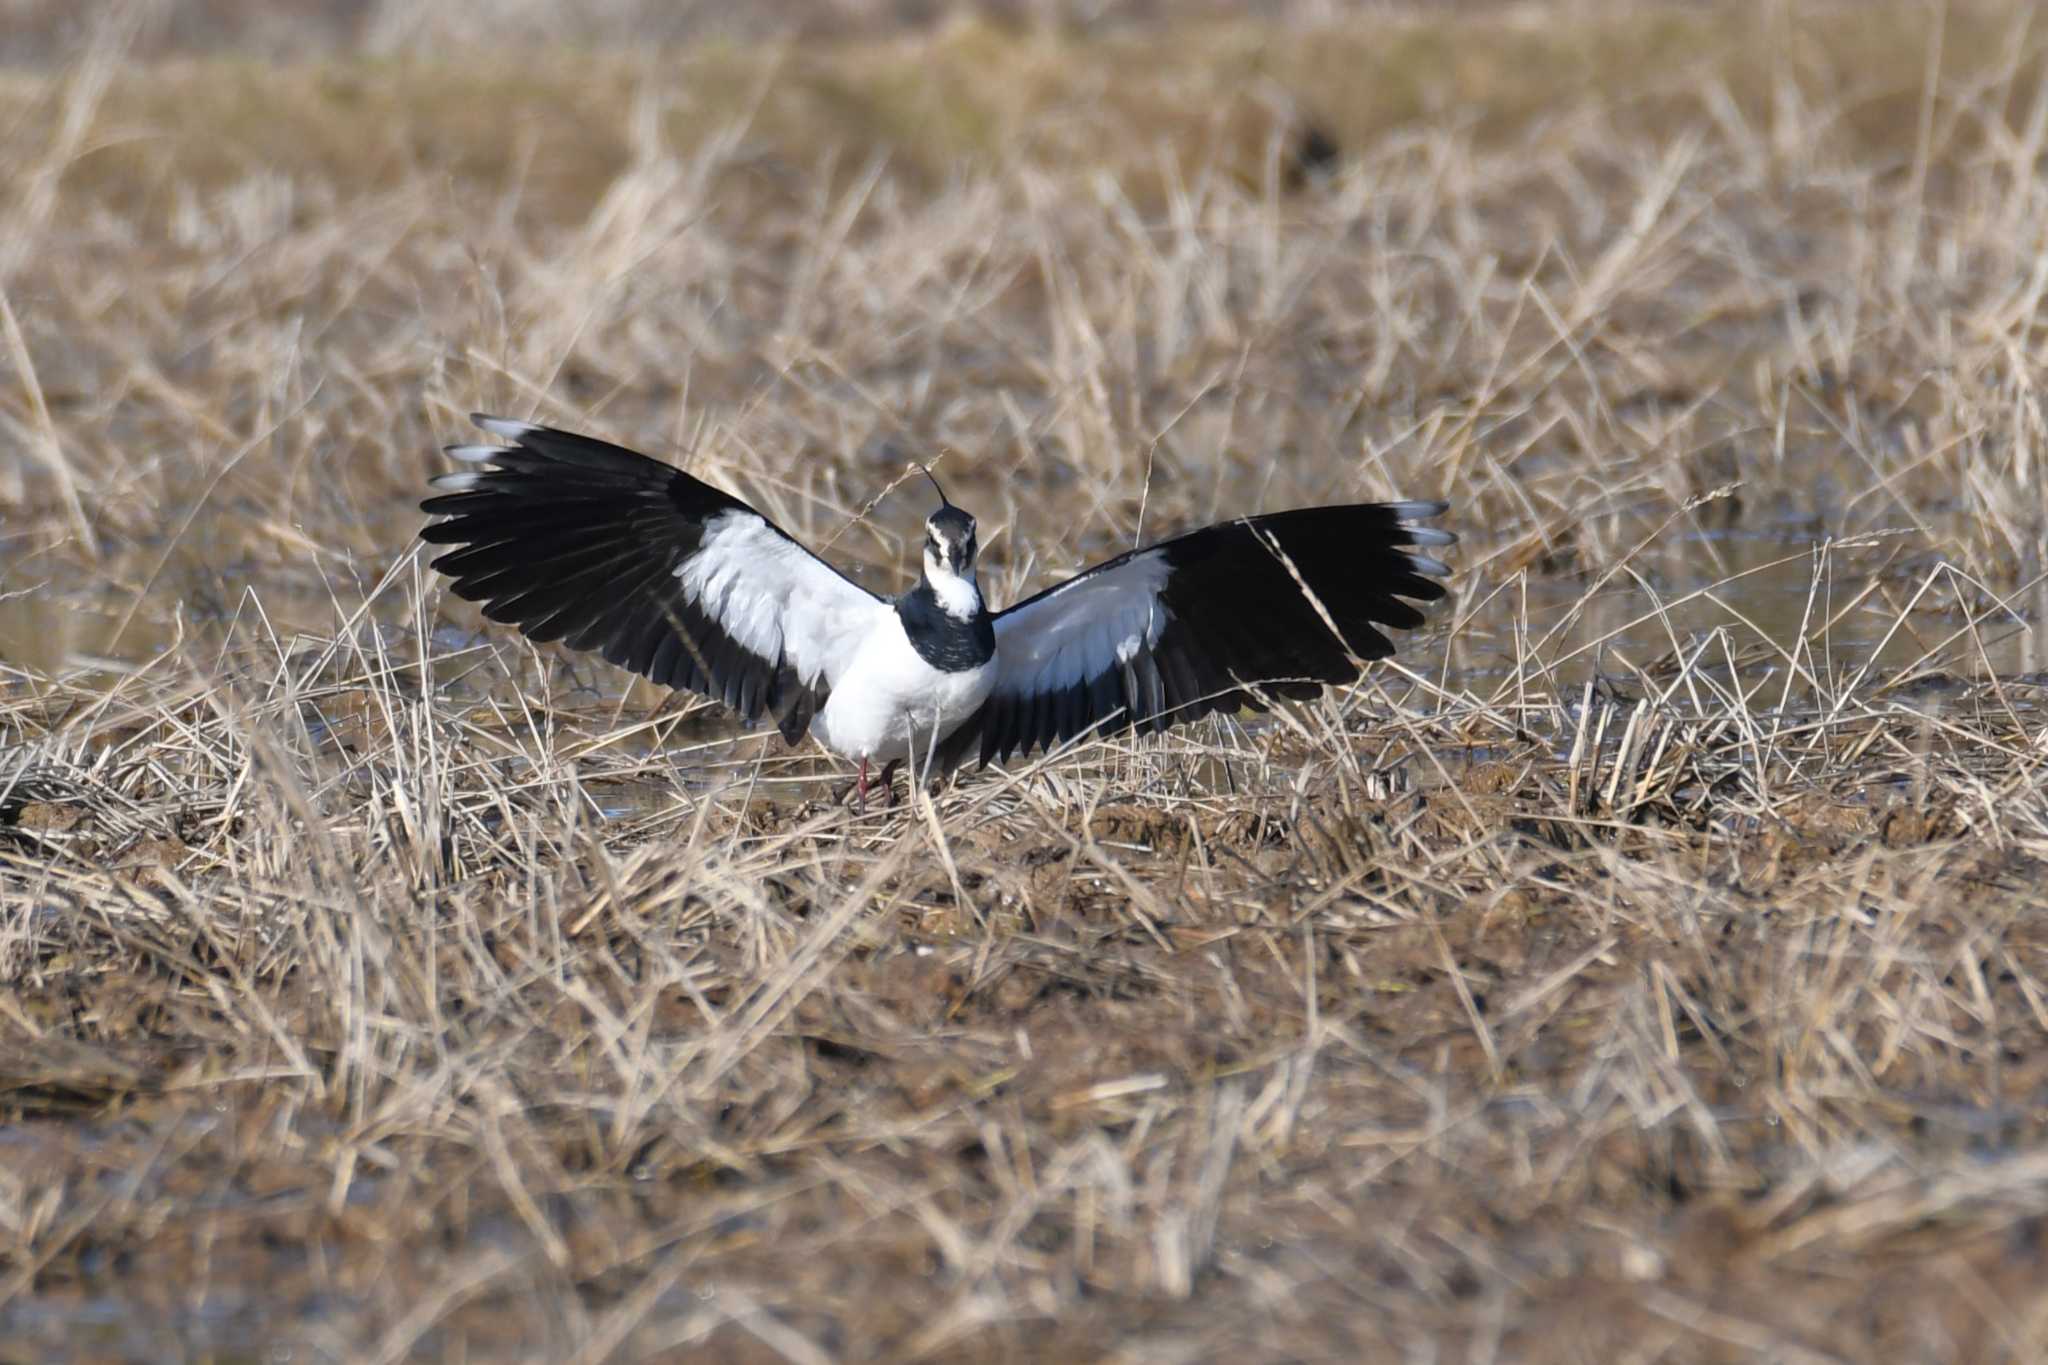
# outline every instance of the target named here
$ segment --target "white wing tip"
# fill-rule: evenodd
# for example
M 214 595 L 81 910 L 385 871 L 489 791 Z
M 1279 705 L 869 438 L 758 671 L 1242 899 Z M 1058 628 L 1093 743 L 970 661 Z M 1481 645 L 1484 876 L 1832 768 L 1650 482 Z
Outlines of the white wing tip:
M 1448 546 L 1457 542 L 1457 534 L 1439 528 L 1416 526 L 1414 522 L 1442 515 L 1449 509 L 1449 502 L 1441 500 L 1408 500 L 1388 504 L 1389 508 L 1400 522 L 1414 545 L 1430 547 Z
M 444 453 L 455 459 L 475 463 L 490 462 L 507 451 L 507 447 L 490 445 L 470 444 L 444 446 Z
M 476 426 L 495 435 L 516 441 L 526 435 L 543 429 L 539 424 L 481 413 L 472 413 L 469 418 Z
M 482 471 L 459 471 L 435 476 L 430 480 L 431 486 L 438 489 L 454 492 L 470 491 L 477 487 L 486 476 Z
M 1450 575 L 1451 569 L 1446 563 L 1432 556 L 1417 554 L 1411 554 L 1406 557 L 1412 569 L 1418 573 L 1431 576 L 1446 577 Z

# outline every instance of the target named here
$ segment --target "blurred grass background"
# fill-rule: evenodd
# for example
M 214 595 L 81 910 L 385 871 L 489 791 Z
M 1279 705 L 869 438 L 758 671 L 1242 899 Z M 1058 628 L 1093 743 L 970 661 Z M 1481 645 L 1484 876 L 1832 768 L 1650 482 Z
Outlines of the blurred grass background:
M 2042 366 L 2048 274 L 2048 104 L 2036 7 L 2015 2 L 909 5 L 0 3 L 0 1360 L 244 1358 L 285 1345 L 323 1359 L 1542 1359 L 2029 1360 L 2048 1354 L 2048 859 Z M 1152 535 L 1243 511 L 1395 494 L 1453 500 L 1455 598 L 1359 687 L 1249 728 L 1229 719 L 1142 744 L 1095 743 L 856 816 L 819 799 L 832 771 L 560 650 L 535 651 L 444 598 L 416 555 L 417 499 L 478 406 L 624 439 L 740 492 L 880 589 L 901 583 L 924 494 L 880 497 L 917 457 L 978 513 L 998 602 Z

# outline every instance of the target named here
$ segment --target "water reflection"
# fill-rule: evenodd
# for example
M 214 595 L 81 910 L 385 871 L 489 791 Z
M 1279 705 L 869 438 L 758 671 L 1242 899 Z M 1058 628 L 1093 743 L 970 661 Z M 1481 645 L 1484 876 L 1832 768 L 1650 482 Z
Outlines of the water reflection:
M 1447 646 L 1450 685 L 1487 696 L 1494 685 L 1539 678 L 1554 696 L 1572 697 L 1588 682 L 1666 688 L 1685 676 L 1750 688 L 1790 680 L 1790 693 L 1887 684 L 1910 688 L 1924 700 L 1940 692 L 1939 679 L 2030 676 L 2048 667 L 2048 649 L 2037 626 L 2048 612 L 2048 583 L 2038 580 L 2003 598 L 1982 591 L 1931 557 L 1907 558 L 1883 538 L 1831 544 L 1769 529 L 1696 532 L 1670 538 L 1653 557 L 1605 577 L 1520 574 L 1473 597 L 1481 585 L 1462 582 L 1461 628 Z
M 2036 675 L 2048 668 L 2048 647 L 2036 626 L 2048 613 L 2048 583 L 2036 580 L 2001 600 L 1912 546 L 1917 538 L 1880 535 L 1816 545 L 1810 519 L 1772 525 L 1703 529 L 1624 528 L 1651 543 L 1621 569 L 1568 573 L 1504 570 L 1499 558 L 1504 538 L 1463 526 L 1451 603 L 1436 610 L 1432 631 L 1402 643 L 1401 661 L 1452 691 L 1484 698 L 1538 689 L 1553 699 L 1574 699 L 1589 680 L 1638 692 L 1709 682 L 1770 698 L 1886 685 L 1924 705 L 1940 701 L 1942 681 Z M 0 659 L 19 674 L 112 682 L 180 641 L 203 646 L 206 661 L 231 659 L 234 646 L 291 650 L 295 635 L 315 641 L 329 671 L 348 672 L 346 657 L 416 665 L 422 652 L 409 567 L 364 606 L 315 572 L 275 568 L 253 579 L 190 563 L 152 578 L 151 564 L 112 565 L 94 576 L 62 571 L 51 556 L 31 553 L 0 561 Z M 481 625 L 470 608 L 428 598 L 430 609 L 452 617 L 431 622 L 424 649 L 432 684 L 446 697 L 519 709 L 513 678 L 526 697 L 644 717 L 666 694 L 588 657 L 533 650 L 509 630 Z M 316 705 L 306 717 L 317 739 L 326 738 L 334 719 Z M 685 728 L 668 732 L 670 742 L 693 743 L 722 737 Z M 184 591 L 196 573 L 213 584 L 204 594 Z M 354 633 L 337 651 L 338 611 Z

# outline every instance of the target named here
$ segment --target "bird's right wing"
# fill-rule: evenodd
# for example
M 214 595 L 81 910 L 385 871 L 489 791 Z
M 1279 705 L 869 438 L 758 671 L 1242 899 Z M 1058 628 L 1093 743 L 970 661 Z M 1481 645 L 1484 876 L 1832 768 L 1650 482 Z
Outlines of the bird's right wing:
M 423 511 L 443 518 L 420 532 L 427 543 L 458 546 L 433 560 L 458 596 L 483 603 L 486 618 L 516 626 L 535 642 L 562 640 L 665 685 L 710 695 L 750 721 L 767 712 L 792 744 L 802 737 L 861 636 L 888 610 L 885 603 L 820 560 L 745 503 L 662 462 L 601 441 L 515 420 L 475 415 L 477 425 L 514 445 L 451 445 L 449 455 L 482 468 L 441 475 L 432 481 L 444 493 L 421 503 Z
M 1217 711 L 1261 706 L 1261 694 L 1300 698 L 1359 677 L 1361 663 L 1395 652 L 1381 627 L 1414 628 L 1425 618 L 1409 601 L 1440 600 L 1446 565 L 1420 550 L 1454 543 L 1450 532 L 1412 524 L 1447 510 L 1445 502 L 1407 502 L 1307 508 L 1226 522 L 1112 559 L 995 616 L 997 679 L 985 705 L 940 744 L 938 766 L 997 759 L 1079 737 L 1142 727 L 1156 731 Z

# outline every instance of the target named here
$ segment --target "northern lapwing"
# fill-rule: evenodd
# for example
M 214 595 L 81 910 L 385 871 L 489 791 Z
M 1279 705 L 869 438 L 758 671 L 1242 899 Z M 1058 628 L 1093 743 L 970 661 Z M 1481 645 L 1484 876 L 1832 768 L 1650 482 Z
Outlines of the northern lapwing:
M 435 477 L 424 541 L 456 547 L 432 561 L 458 594 L 537 642 L 560 640 L 667 686 L 712 696 L 750 722 L 769 714 L 791 745 L 808 733 L 859 766 L 858 791 L 864 804 L 870 762 L 882 763 L 884 784 L 904 759 L 935 774 L 1093 735 L 1165 727 L 1355 680 L 1364 663 L 1395 652 L 1380 626 L 1414 629 L 1425 618 L 1411 603 L 1442 599 L 1447 565 L 1423 551 L 1454 543 L 1452 533 L 1415 524 L 1447 510 L 1440 500 L 1321 506 L 1230 520 L 1112 558 L 1001 612 L 990 612 L 976 581 L 976 519 L 944 497 L 926 521 L 920 578 L 903 594 L 886 598 L 859 586 L 737 498 L 662 462 L 602 441 L 518 420 L 474 414 L 477 426 L 512 445 L 454 444 L 446 453 L 475 467 Z

